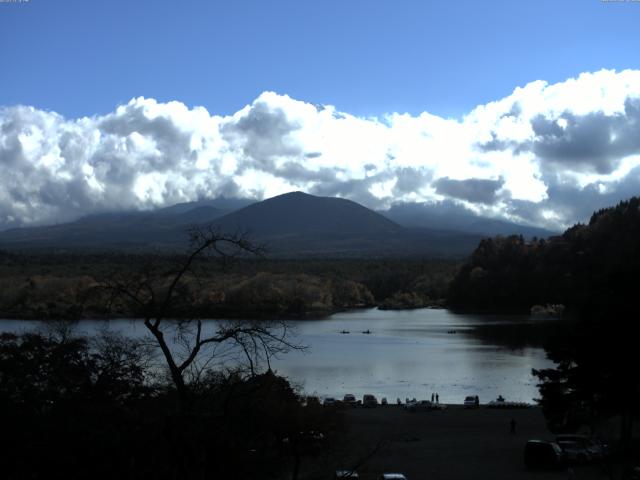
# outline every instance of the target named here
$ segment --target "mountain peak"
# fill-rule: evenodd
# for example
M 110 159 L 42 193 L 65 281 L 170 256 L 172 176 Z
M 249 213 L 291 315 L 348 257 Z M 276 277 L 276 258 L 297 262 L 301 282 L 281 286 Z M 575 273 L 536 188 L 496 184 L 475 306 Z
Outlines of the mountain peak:
M 261 202 L 257 203 L 279 201 L 293 201 L 291 200 L 300 201 L 312 201 L 318 199 L 329 198 L 331 197 L 323 197 L 314 195 L 301 191 L 292 191 L 265 199 Z
M 272 197 L 270 199 L 280 198 L 284 198 L 305 197 L 314 197 L 316 196 L 300 191 L 293 191 L 289 192 Z
M 282 194 L 248 206 L 221 218 L 216 223 L 227 230 L 248 229 L 257 234 L 275 234 L 279 235 L 304 234 L 340 235 L 347 232 L 365 235 L 373 233 L 396 233 L 403 229 L 399 225 L 379 214 L 355 202 L 339 198 L 315 196 L 299 191 Z

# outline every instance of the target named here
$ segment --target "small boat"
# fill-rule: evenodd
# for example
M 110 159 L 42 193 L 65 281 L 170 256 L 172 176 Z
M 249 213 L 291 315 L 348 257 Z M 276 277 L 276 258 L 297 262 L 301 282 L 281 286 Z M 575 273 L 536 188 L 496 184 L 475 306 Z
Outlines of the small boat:
M 351 332 L 344 330 L 340 331 L 341 334 L 348 334 Z
M 371 331 L 369 330 L 365 330 L 367 331 L 362 331 L 363 334 L 371 334 Z

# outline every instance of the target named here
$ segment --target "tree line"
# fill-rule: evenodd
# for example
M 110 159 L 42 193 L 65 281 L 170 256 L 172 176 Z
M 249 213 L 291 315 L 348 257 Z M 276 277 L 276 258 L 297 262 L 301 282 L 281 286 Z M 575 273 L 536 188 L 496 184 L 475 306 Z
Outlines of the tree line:
M 450 305 L 459 309 L 478 309 L 527 311 L 535 304 L 563 304 L 569 321 L 553 335 L 545 347 L 548 357 L 558 365 L 554 368 L 533 371 L 540 382 L 540 402 L 552 432 L 573 431 L 580 428 L 601 432 L 613 423 L 618 434 L 617 443 L 623 459 L 628 462 L 640 453 L 639 439 L 632 436 L 633 425 L 638 422 L 640 414 L 640 374 L 637 368 L 637 338 L 635 330 L 640 311 L 636 288 L 640 274 L 640 198 L 633 197 L 614 206 L 594 212 L 587 224 L 578 224 L 566 230 L 561 236 L 527 241 L 517 236 L 484 239 L 452 282 L 448 297 Z
M 197 307 L 202 318 L 309 318 L 322 317 L 340 310 L 386 304 L 405 308 L 432 304 L 443 299 L 459 265 L 456 261 L 420 259 L 271 260 L 267 255 L 260 257 L 240 257 L 225 265 L 217 259 L 202 257 L 194 261 L 199 276 L 186 278 L 182 286 Z M 60 319 L 131 317 L 137 314 L 131 305 L 121 301 L 109 303 L 107 295 L 100 285 L 112 278 L 137 274 L 144 269 L 172 269 L 180 256 L 158 255 L 93 254 L 85 255 L 64 253 L 32 254 L 0 252 L 0 318 Z M 181 312 L 176 309 L 174 315 L 193 315 L 193 310 Z

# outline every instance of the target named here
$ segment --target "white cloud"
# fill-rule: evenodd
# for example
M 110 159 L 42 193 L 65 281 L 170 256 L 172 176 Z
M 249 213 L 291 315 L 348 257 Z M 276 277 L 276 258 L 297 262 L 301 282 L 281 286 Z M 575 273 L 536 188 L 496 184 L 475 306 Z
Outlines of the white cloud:
M 509 96 L 476 108 L 460 119 L 441 118 L 426 112 L 417 116 L 393 113 L 377 118 L 363 118 L 270 92 L 262 93 L 255 101 L 231 116 L 215 116 L 202 107 L 190 108 L 179 102 L 160 103 L 152 99 L 136 98 L 107 115 L 69 120 L 55 113 L 22 106 L 0 108 L 0 227 L 67 221 L 89 213 L 111 210 L 153 208 L 204 197 L 231 196 L 263 198 L 294 190 L 347 197 L 378 209 L 396 202 L 433 202 L 451 199 L 478 212 L 551 226 L 564 226 L 583 213 L 570 204 L 588 197 L 591 206 L 632 190 L 640 160 L 640 71 L 630 70 L 619 72 L 603 70 L 551 85 L 539 80 L 515 89 Z

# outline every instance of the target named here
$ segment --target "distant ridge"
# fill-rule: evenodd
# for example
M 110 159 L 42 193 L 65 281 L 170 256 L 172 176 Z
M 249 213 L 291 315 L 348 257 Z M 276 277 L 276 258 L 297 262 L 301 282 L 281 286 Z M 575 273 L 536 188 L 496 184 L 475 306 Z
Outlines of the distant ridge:
M 90 215 L 68 223 L 45 226 L 19 228 L 0 232 L 0 247 L 14 249 L 78 249 L 82 250 L 141 249 L 160 246 L 164 247 L 183 243 L 188 225 L 211 222 L 230 211 L 213 206 L 221 204 L 226 205 L 230 203 L 224 198 L 221 203 L 216 200 L 209 200 L 178 204 L 165 208 L 147 212 L 110 212 Z M 238 205 L 245 206 L 250 200 L 232 201 Z
M 402 226 L 410 228 L 427 228 L 440 230 L 461 232 L 486 236 L 505 235 L 521 235 L 526 238 L 538 237 L 544 238 L 561 233 L 529 225 L 525 225 L 504 220 L 478 216 L 472 212 L 450 201 L 435 203 L 403 203 L 395 204 L 388 210 L 380 213 Z
M 182 251 L 186 247 L 188 227 L 194 225 L 212 225 L 223 232 L 248 232 L 253 240 L 266 245 L 269 256 L 278 257 L 350 258 L 365 257 L 459 257 L 468 255 L 482 239 L 479 235 L 425 228 L 406 228 L 378 213 L 350 200 L 339 198 L 315 196 L 300 192 L 292 192 L 247 205 L 247 201 L 232 213 L 218 207 L 216 201 L 204 201 L 176 205 L 152 212 L 107 213 L 85 217 L 74 222 L 51 226 L 15 229 L 0 233 L 0 248 L 16 250 L 73 251 L 122 251 L 137 252 Z

